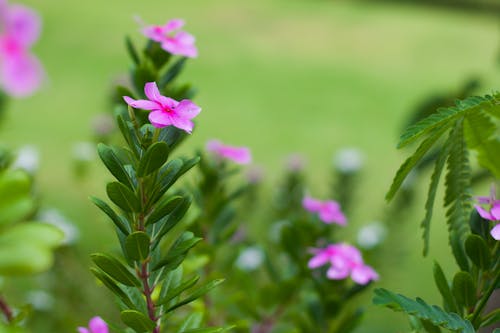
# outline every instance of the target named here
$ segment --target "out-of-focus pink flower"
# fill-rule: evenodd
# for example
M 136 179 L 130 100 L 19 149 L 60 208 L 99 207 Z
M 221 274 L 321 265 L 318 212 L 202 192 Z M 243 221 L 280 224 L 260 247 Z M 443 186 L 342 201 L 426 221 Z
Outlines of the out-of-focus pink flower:
M 37 58 L 31 54 L 30 48 L 38 39 L 41 27 L 41 22 L 39 16 L 32 10 L 26 7 L 19 5 L 8 5 L 7 0 L 0 0 L 0 84 L 7 94 L 16 97 L 23 97 L 28 96 L 38 89 L 43 79 L 44 75 L 42 67 Z
M 187 57 L 197 57 L 198 53 L 195 44 L 195 37 L 188 33 L 180 29 L 184 26 L 184 21 L 180 19 L 172 19 L 164 25 L 157 25 L 147 26 L 142 29 L 144 35 L 154 41 L 160 43 L 162 48 L 168 52 L 175 55 L 181 55 Z
M 286 159 L 286 168 L 291 172 L 299 172 L 303 170 L 307 162 L 305 158 L 301 154 L 295 153 L 289 155 Z
M 92 318 L 89 322 L 89 328 L 79 327 L 78 330 L 79 333 L 109 333 L 107 324 L 99 317 L 97 316 Z
M 492 221 L 500 221 L 500 200 L 496 200 L 496 190 L 493 184 L 490 191 L 490 197 L 478 197 L 476 198 L 479 204 L 486 205 L 487 209 L 486 209 L 479 205 L 475 205 L 476 210 L 482 218 Z M 490 232 L 493 238 L 500 241 L 500 225 L 498 222 L 495 227 Z
M 217 156 L 227 159 L 231 160 L 238 164 L 246 164 L 250 163 L 252 159 L 250 150 L 246 147 L 238 147 L 226 145 L 217 140 L 210 140 L 206 145 L 206 149 L 210 152 Z
M 350 276 L 352 280 L 358 284 L 365 285 L 371 281 L 378 280 L 379 277 L 373 268 L 364 263 L 360 251 L 355 247 L 345 243 L 338 244 L 331 244 L 324 248 L 316 248 L 312 249 L 313 257 L 308 261 L 308 266 L 311 270 L 327 264 L 331 264 L 327 271 L 327 278 L 334 280 L 339 280 L 344 279 Z
M 312 198 L 308 196 L 305 196 L 302 202 L 303 207 L 310 212 L 314 213 L 318 213 L 319 218 L 324 222 L 328 224 L 335 223 L 342 226 L 346 225 L 347 220 L 345 216 L 342 212 L 340 206 L 337 202 L 332 200 L 322 201 Z
M 145 85 L 144 91 L 148 100 L 135 100 L 127 96 L 123 97 L 126 103 L 132 107 L 145 110 L 150 110 L 149 119 L 152 125 L 158 128 L 162 128 L 168 126 L 174 126 L 187 132 L 187 133 L 191 133 L 194 126 L 193 122 L 191 120 L 201 112 L 201 108 L 191 101 L 186 99 L 179 102 L 171 98 L 167 97 L 161 95 L 155 82 L 150 82 Z

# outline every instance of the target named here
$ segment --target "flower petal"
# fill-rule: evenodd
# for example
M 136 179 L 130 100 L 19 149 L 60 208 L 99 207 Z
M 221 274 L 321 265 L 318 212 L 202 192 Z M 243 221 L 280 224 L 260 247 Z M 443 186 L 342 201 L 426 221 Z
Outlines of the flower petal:
M 123 98 L 127 104 L 134 108 L 153 111 L 154 110 L 160 110 L 161 106 L 157 103 L 149 100 L 135 100 L 131 98 L 128 96 L 123 96 Z
M 322 202 L 313 198 L 309 196 L 307 196 L 303 198 L 302 203 L 303 208 L 309 211 L 310 212 L 316 212 L 320 210 L 322 205 Z
M 77 328 L 79 333 L 90 333 L 90 332 L 87 328 L 81 327 L 79 327 Z
M 179 102 L 176 107 L 176 113 L 179 113 L 183 118 L 192 119 L 198 115 L 201 111 L 201 108 L 190 100 L 184 99 Z
M 91 319 L 89 323 L 89 327 L 92 333 L 108 333 L 108 328 L 106 323 L 99 317 L 95 317 Z
M 473 206 L 475 207 L 480 216 L 484 219 L 490 220 L 494 220 L 493 216 L 487 211 L 485 209 L 478 205 Z
M 159 102 L 162 95 L 160 93 L 157 85 L 156 82 L 149 82 L 145 84 L 144 90 L 145 94 L 149 100 Z
M 500 224 L 498 224 L 491 230 L 490 234 L 491 232 L 492 237 L 496 240 L 500 240 Z
M 193 129 L 194 125 L 192 121 L 186 118 L 181 117 L 177 115 L 172 115 L 174 116 L 171 116 L 172 125 L 187 132 L 187 133 L 191 134 L 191 133 Z
M 327 276 L 329 279 L 338 280 L 347 278 L 349 275 L 349 271 L 347 267 L 337 267 L 331 266 L 327 271 Z
M 163 27 L 165 33 L 168 33 L 175 30 L 182 28 L 185 24 L 184 20 L 180 19 L 172 19 L 166 23 Z
M 364 285 L 368 283 L 373 280 L 378 280 L 379 276 L 378 275 L 370 266 L 364 265 L 359 265 L 352 270 L 351 275 L 351 279 L 355 282 L 359 284 Z
M 0 81 L 5 91 L 10 95 L 17 97 L 24 97 L 33 94 L 40 86 L 44 77 L 44 73 L 41 65 L 35 57 L 27 53 L 21 52 L 17 52 L 11 55 L 5 55 L 0 63 Z
M 500 220 L 500 201 L 495 201 L 495 202 L 490 210 L 490 214 L 493 218 L 495 220 Z
M 329 257 L 328 253 L 325 251 L 323 251 L 318 253 L 314 256 L 308 261 L 308 266 L 310 269 L 314 269 L 324 265 L 324 264 L 328 263 L 330 258 Z
M 12 5 L 9 9 L 5 24 L 5 34 L 11 36 L 24 46 L 28 47 L 38 40 L 41 28 L 41 21 L 39 15 L 34 11 L 26 7 L 19 5 Z
M 162 128 L 168 126 L 173 125 L 172 119 L 171 118 L 168 114 L 168 113 L 161 111 L 157 110 L 159 111 L 154 111 L 150 112 L 148 118 L 152 125 L 158 128 Z

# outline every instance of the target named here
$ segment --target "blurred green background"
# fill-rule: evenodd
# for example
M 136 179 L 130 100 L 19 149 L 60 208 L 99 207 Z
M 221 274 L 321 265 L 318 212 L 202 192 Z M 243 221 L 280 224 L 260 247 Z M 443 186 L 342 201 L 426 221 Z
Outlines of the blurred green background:
M 123 77 L 130 65 L 123 43 L 126 33 L 141 46 L 143 41 L 133 17 L 137 15 L 147 22 L 158 24 L 177 17 L 187 20 L 186 30 L 197 36 L 200 57 L 189 62 L 182 79 L 193 83 L 199 90 L 196 101 L 202 108 L 194 135 L 183 147 L 183 152 L 190 152 L 212 138 L 218 138 L 230 144 L 250 146 L 255 163 L 264 167 L 269 185 L 279 177 L 285 156 L 296 151 L 307 157 L 311 193 L 319 197 L 328 193 L 327 181 L 334 153 L 343 147 L 358 147 L 366 155 L 363 181 L 350 228 L 353 236 L 358 225 L 381 218 L 385 193 L 397 168 L 407 153 L 396 151 L 395 145 L 404 122 L 418 103 L 435 93 L 458 91 L 464 82 L 471 77 L 480 77 L 482 82 L 480 93 L 488 93 L 500 84 L 498 61 L 499 49 L 499 16 L 491 11 L 461 10 L 449 7 L 420 6 L 414 3 L 363 1 L 264 0 L 96 1 L 27 0 L 22 2 L 41 12 L 44 23 L 42 38 L 34 49 L 46 68 L 48 78 L 43 90 L 27 100 L 12 101 L 0 132 L 1 142 L 15 147 L 33 143 L 41 152 L 41 164 L 37 177 L 42 206 L 58 208 L 81 229 L 75 256 L 80 261 L 60 263 L 69 285 L 81 288 L 82 299 L 72 300 L 74 314 L 66 319 L 82 325 L 87 318 L 103 311 L 111 302 L 90 276 L 88 254 L 99 250 L 108 251 L 115 246 L 110 226 L 87 198 L 91 195 L 103 196 L 104 181 L 110 179 L 98 160 L 94 162 L 87 178 L 81 182 L 74 177 L 72 159 L 74 143 L 92 140 L 91 122 L 96 115 L 110 111 L 109 97 L 113 82 Z M 421 258 L 421 245 L 418 223 L 423 214 L 423 202 L 402 223 L 404 232 L 398 242 L 387 244 L 389 253 L 393 250 L 408 256 L 393 267 L 386 268 L 378 285 L 413 296 L 418 294 L 431 303 L 439 303 L 431 279 L 432 259 L 438 259 L 448 271 L 455 269 L 446 245 L 446 235 L 441 214 L 436 216 L 429 258 Z M 372 306 L 368 295 L 366 320 L 357 332 L 408 332 L 404 316 Z M 42 287 L 47 281 L 41 278 L 37 283 Z

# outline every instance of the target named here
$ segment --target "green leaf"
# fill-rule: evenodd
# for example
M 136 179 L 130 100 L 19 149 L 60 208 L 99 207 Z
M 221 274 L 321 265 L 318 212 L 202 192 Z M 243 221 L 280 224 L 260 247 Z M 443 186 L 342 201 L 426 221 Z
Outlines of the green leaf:
M 123 210 L 127 212 L 140 212 L 141 208 L 141 205 L 138 198 L 136 196 L 129 188 L 122 184 L 117 182 L 112 182 L 107 184 L 106 191 L 110 200 Z
M 476 96 L 474 97 L 470 97 L 462 101 L 457 101 L 456 106 L 447 108 L 440 108 L 437 112 L 415 124 L 409 127 L 402 135 L 398 144 L 398 148 L 404 147 L 414 141 L 426 134 L 437 129 L 441 129 L 447 126 L 466 113 L 470 113 L 474 111 L 478 111 L 482 109 L 487 109 L 496 108 L 494 98 L 490 96 L 480 97 Z
M 132 286 L 141 287 L 141 282 L 130 272 L 128 268 L 123 265 L 120 261 L 113 257 L 102 253 L 96 253 L 91 255 L 91 258 L 96 265 L 104 272 L 111 277 L 117 281 L 123 284 L 128 286 Z
M 203 318 L 203 314 L 199 312 L 195 312 L 195 313 L 190 314 L 182 323 L 177 331 L 177 333 L 181 333 L 187 331 L 185 330 L 194 329 L 200 326 L 201 323 Z
M 130 259 L 138 261 L 144 260 L 149 257 L 150 245 L 150 237 L 146 233 L 141 231 L 138 231 L 131 234 L 126 238 L 125 245 L 126 250 L 127 254 Z
M 224 279 L 216 279 L 209 282 L 203 286 L 197 289 L 190 295 L 184 299 L 173 305 L 166 310 L 166 313 L 170 312 L 199 298 L 223 282 L 224 282 Z
M 476 288 L 474 284 L 473 280 L 471 276 L 468 272 L 460 271 L 454 277 L 452 287 L 452 291 L 454 295 L 459 307 L 464 307 L 466 308 L 473 307 L 476 301 Z
M 193 287 L 198 281 L 200 277 L 201 276 L 194 276 L 194 277 L 190 279 L 183 282 L 178 286 L 169 290 L 164 297 L 159 300 L 158 304 L 162 305 L 166 304 L 173 299 L 178 296 L 184 291 Z
M 492 260 L 490 252 L 486 243 L 484 239 L 476 235 L 472 234 L 466 239 L 465 248 L 466 252 L 468 256 L 475 265 L 481 269 L 486 270 L 490 267 Z
M 156 241 L 153 245 L 153 249 L 157 246 L 165 234 L 167 234 L 173 227 L 177 225 L 184 216 L 191 204 L 191 199 L 184 197 L 182 201 L 178 205 L 166 218 L 158 223 L 161 226 L 156 237 Z
M 386 200 L 391 200 L 401 186 L 403 182 L 408 175 L 417 165 L 428 151 L 437 141 L 450 126 L 444 126 L 431 133 L 429 137 L 422 142 L 413 155 L 406 160 L 401 166 L 397 172 L 395 177 L 387 194 L 386 195 Z
M 166 85 L 173 81 L 180 73 L 184 67 L 185 64 L 187 60 L 187 58 L 183 57 L 176 61 L 173 65 L 169 67 L 168 71 L 163 75 L 162 76 L 159 81 L 159 87 L 163 89 Z
M 470 231 L 469 222 L 471 211 L 471 173 L 468 154 L 463 132 L 463 121 L 458 119 L 450 135 L 450 153 L 447 162 L 446 186 L 444 204 L 448 208 L 446 212 L 449 234 L 449 238 L 452 251 L 461 270 L 468 271 L 469 264 L 466 257 L 464 248 L 465 238 Z
M 481 323 L 480 327 L 491 326 L 489 325 L 498 324 L 500 321 L 500 308 L 497 308 L 481 318 Z
M 227 328 L 215 327 L 210 327 L 206 328 L 198 328 L 186 330 L 181 332 L 182 333 L 217 333 L 224 332 L 228 329 Z
M 91 196 L 90 199 L 93 203 L 105 213 L 112 221 L 115 225 L 123 234 L 128 235 L 130 234 L 130 229 L 129 225 L 124 222 L 114 211 L 109 205 L 100 199 L 96 197 Z
M 478 161 L 480 165 L 487 169 L 498 179 L 500 178 L 500 154 L 497 152 L 500 151 L 500 141 L 496 138 L 491 139 L 493 140 L 488 141 L 477 147 L 478 155 Z
M 160 169 L 158 179 L 158 185 L 154 189 L 151 195 L 151 202 L 153 203 L 157 202 L 174 183 L 177 179 L 177 175 L 180 171 L 183 165 L 182 160 L 178 159 L 173 159 L 167 163 Z
M 150 332 L 156 327 L 156 323 L 147 317 L 142 313 L 135 310 L 123 310 L 120 315 L 122 321 L 128 326 L 138 333 Z
M 102 143 L 98 143 L 97 150 L 99 155 L 104 164 L 111 173 L 117 180 L 131 189 L 133 188 L 133 184 L 127 172 L 124 167 L 123 162 L 119 159 L 115 153 L 112 148 Z
M 146 221 L 146 225 L 153 224 L 159 221 L 163 218 L 170 214 L 180 205 L 184 202 L 184 198 L 181 196 L 174 196 L 172 197 L 164 197 L 156 206 L 153 211 L 148 217 Z
M 118 286 L 115 281 L 106 274 L 103 272 L 97 269 L 92 267 L 93 268 L 89 268 L 94 275 L 98 279 L 112 292 L 120 299 L 120 301 L 128 307 L 134 309 L 135 305 L 134 304 L 123 290 L 123 289 Z
M 136 49 L 132 41 L 129 36 L 126 36 L 125 41 L 127 50 L 129 54 L 129 55 L 135 64 L 138 65 L 140 62 L 140 58 Z
M 0 225 L 9 224 L 13 222 L 19 221 L 28 216 L 35 209 L 35 203 L 31 195 L 31 187 L 32 185 L 30 176 L 25 172 L 21 170 L 8 170 L 0 173 Z
M 467 320 L 463 319 L 455 313 L 446 312 L 442 309 L 434 305 L 429 305 L 419 298 L 413 300 L 402 295 L 394 293 L 383 288 L 379 288 L 374 290 L 375 296 L 373 300 L 374 304 L 384 306 L 390 308 L 395 311 L 402 311 L 410 315 L 414 315 L 420 319 L 429 321 L 435 325 L 455 332 L 466 333 L 475 333 L 475 330 L 471 323 Z
M 176 241 L 172 246 L 165 257 L 161 260 L 155 265 L 154 264 L 153 270 L 156 270 L 172 262 L 176 261 L 176 259 L 181 258 L 193 247 L 203 239 L 195 237 L 192 232 L 184 232 Z
M 450 151 L 450 143 L 451 139 L 448 139 L 444 146 L 441 150 L 435 163 L 434 169 L 429 187 L 427 199 L 425 205 L 426 214 L 421 224 L 423 231 L 424 246 L 423 253 L 425 257 L 428 253 L 429 248 L 430 230 L 430 226 L 433 213 L 434 204 L 437 190 L 440 178 Z
M 169 149 L 168 145 L 164 142 L 156 142 L 149 147 L 143 157 L 140 161 L 137 173 L 138 176 L 141 177 L 148 175 L 153 172 L 158 170 L 168 159 Z
M 433 270 L 434 278 L 437 287 L 439 291 L 442 296 L 445 307 L 449 312 L 459 313 L 455 300 L 447 280 L 440 266 L 437 262 L 434 262 Z
M 140 144 L 132 124 L 130 121 L 126 121 L 124 117 L 121 114 L 117 116 L 117 122 L 120 130 L 128 145 L 132 150 L 136 157 L 140 157 Z

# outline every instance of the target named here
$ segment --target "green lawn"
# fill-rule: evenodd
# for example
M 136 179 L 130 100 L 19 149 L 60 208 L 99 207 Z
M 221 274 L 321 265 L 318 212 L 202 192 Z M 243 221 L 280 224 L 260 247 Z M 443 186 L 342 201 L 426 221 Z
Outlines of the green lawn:
M 38 178 L 44 204 L 58 207 L 82 229 L 81 253 L 109 249 L 111 232 L 101 216 L 87 199 L 90 194 L 103 194 L 105 172 L 97 161 L 90 178 L 83 183 L 74 180 L 70 160 L 73 143 L 91 138 L 90 121 L 93 116 L 106 111 L 111 83 L 125 72 L 130 64 L 124 52 L 123 39 L 126 33 L 139 43 L 142 39 L 132 15 L 138 15 L 148 22 L 161 23 L 172 17 L 184 17 L 188 23 L 186 29 L 196 35 L 201 57 L 191 61 L 183 78 L 194 83 L 200 89 L 196 101 L 204 109 L 198 119 L 196 132 L 183 150 L 189 152 L 211 138 L 219 138 L 230 143 L 250 146 L 257 164 L 264 166 L 271 181 L 277 178 L 284 157 L 291 152 L 299 152 L 308 157 L 312 194 L 319 196 L 328 191 L 323 179 L 329 169 L 333 153 L 341 147 L 358 147 L 366 153 L 366 167 L 362 192 L 358 199 L 359 210 L 353 220 L 357 225 L 379 218 L 384 194 L 405 153 L 397 152 L 395 146 L 402 122 L 415 104 L 433 92 L 457 90 L 465 79 L 476 75 L 484 79 L 484 93 L 497 88 L 500 81 L 495 61 L 498 54 L 498 22 L 494 17 L 411 6 L 360 4 L 343 1 L 281 0 L 232 1 L 228 0 L 140 1 L 94 1 L 27 0 L 23 2 L 41 11 L 44 21 L 43 36 L 35 50 L 46 67 L 48 78 L 45 88 L 31 99 L 12 102 L 0 138 L 9 145 L 36 144 L 42 152 L 42 163 Z M 433 302 L 440 302 L 430 285 L 422 280 L 431 277 L 432 260 L 420 258 L 421 244 L 417 224 L 422 212 L 418 211 L 408 217 L 407 238 L 400 245 L 412 258 L 382 277 L 381 285 L 412 295 L 419 293 Z M 407 328 L 403 317 L 368 305 L 367 321 L 357 332 L 401 332 Z M 436 228 L 430 258 L 441 258 L 448 270 L 453 267 L 444 250 L 444 228 Z

